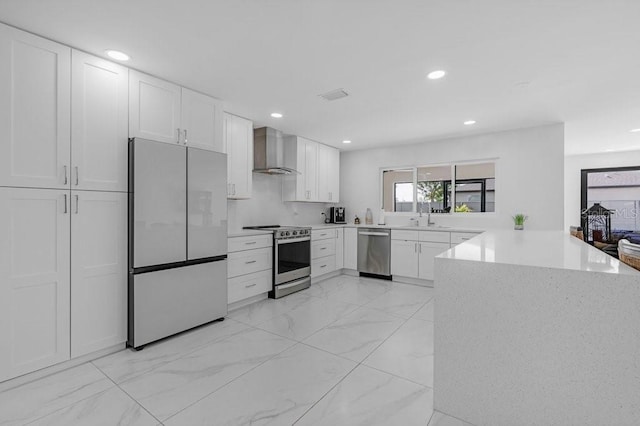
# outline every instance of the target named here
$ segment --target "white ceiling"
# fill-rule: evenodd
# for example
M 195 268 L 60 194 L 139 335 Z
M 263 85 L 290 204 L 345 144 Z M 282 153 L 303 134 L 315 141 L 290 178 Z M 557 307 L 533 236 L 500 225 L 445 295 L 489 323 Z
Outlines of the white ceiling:
M 640 149 L 640 133 L 629 133 L 630 128 L 640 128 L 640 0 L 226 0 L 1 0 L 0 21 L 104 57 L 104 49 L 119 49 L 133 56 L 128 65 L 226 100 L 227 110 L 276 128 L 346 149 L 354 149 L 430 140 L 559 122 L 566 122 L 566 154 Z M 329 103 L 316 95 L 343 87 L 351 96 Z M 437 69 L 447 70 L 447 77 L 436 82 L 425 79 L 427 72 Z M 284 113 L 283 119 L 269 118 L 273 111 Z M 475 126 L 462 126 L 467 119 L 478 120 Z M 348 146 L 341 143 L 344 138 L 354 141 Z

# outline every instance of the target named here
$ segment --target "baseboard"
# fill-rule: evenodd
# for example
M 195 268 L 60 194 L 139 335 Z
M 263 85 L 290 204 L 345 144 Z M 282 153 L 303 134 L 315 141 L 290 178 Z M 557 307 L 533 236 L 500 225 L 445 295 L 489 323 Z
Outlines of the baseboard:
M 337 270 L 332 272 L 315 277 L 311 277 L 311 283 L 312 285 L 326 280 L 332 278 L 342 275 L 342 270 Z
M 357 270 L 347 269 L 342 269 L 342 274 L 351 276 L 358 277 L 359 276 L 359 272 Z
M 402 283 L 415 285 L 420 286 L 433 288 L 435 283 L 431 280 L 418 279 L 409 277 L 405 277 L 394 275 L 393 274 L 392 281 L 394 282 L 398 282 Z
M 228 305 L 228 313 L 238 309 L 257 302 L 268 298 L 268 294 L 269 293 L 265 292 L 233 303 Z
M 85 355 L 51 366 L 29 373 L 5 381 L 0 383 L 0 392 L 2 392 L 40 379 L 45 377 L 83 364 L 120 351 L 126 348 L 125 342 Z

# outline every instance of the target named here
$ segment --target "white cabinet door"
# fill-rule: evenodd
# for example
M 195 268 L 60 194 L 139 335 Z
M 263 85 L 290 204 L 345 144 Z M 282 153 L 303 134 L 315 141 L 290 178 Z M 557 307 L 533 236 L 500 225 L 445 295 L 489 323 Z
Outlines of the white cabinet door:
M 128 130 L 128 70 L 124 67 L 75 50 L 72 53 L 72 130 L 71 134 L 72 144 L 70 180 L 72 188 L 87 190 L 127 191 L 127 152 Z
M 43 188 L 69 188 L 70 133 L 70 48 L 0 24 L 0 119 L 0 186 L 38 187 Z
M 224 152 L 223 127 L 223 114 L 221 101 L 206 95 L 182 87 L 181 102 L 181 126 L 183 130 L 183 137 L 184 141 L 188 146 L 218 152 Z
M 180 117 L 181 113 L 181 88 L 176 85 L 145 74 L 130 70 L 129 75 L 129 137 L 136 137 L 169 143 L 184 143 L 181 133 Z
M 303 171 L 304 181 L 305 199 L 308 201 L 318 201 L 318 169 L 317 165 L 318 159 L 318 144 L 315 142 L 301 138 L 298 139 L 302 141 L 304 148 L 304 173 Z
M 0 381 L 55 364 L 69 359 L 70 295 L 69 283 L 70 257 L 69 253 L 70 221 L 69 191 L 40 189 L 0 188 Z
M 317 201 L 324 202 L 330 202 L 330 188 L 329 190 L 330 179 L 329 175 L 330 171 L 329 165 L 331 150 L 331 148 L 322 144 L 318 144 L 317 147 Z
M 72 225 L 71 232 L 71 357 L 77 357 L 126 342 L 127 336 L 127 194 L 114 192 L 80 191 L 72 191 L 71 202 Z
M 335 255 L 335 266 L 337 270 L 344 268 L 344 228 L 336 228 L 336 232 Z
M 329 148 L 328 171 L 327 173 L 328 177 L 328 185 L 329 197 L 328 201 L 334 203 L 339 203 L 340 191 L 339 185 L 340 179 L 340 150 L 333 148 Z
M 391 240 L 391 274 L 394 275 L 414 278 L 418 278 L 418 243 L 414 241 L 398 240 Z
M 435 243 L 423 242 L 419 244 L 419 278 L 423 279 L 432 280 L 434 279 L 434 257 L 449 249 L 449 243 Z
M 357 250 L 358 246 L 357 235 L 357 228 L 348 227 L 344 229 L 344 263 L 343 267 L 346 269 L 357 270 Z
M 225 142 L 228 159 L 228 198 L 235 199 L 246 199 L 251 198 L 252 190 L 253 148 L 253 123 L 249 120 L 229 114 L 225 114 Z

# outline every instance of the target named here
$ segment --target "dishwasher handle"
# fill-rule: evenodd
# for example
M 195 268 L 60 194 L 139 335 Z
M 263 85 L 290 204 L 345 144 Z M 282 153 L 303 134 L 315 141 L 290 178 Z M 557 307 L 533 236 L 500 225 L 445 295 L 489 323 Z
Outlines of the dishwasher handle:
M 376 236 L 390 236 L 390 234 L 389 233 L 381 232 L 365 232 L 361 231 L 360 233 L 359 231 L 359 235 Z

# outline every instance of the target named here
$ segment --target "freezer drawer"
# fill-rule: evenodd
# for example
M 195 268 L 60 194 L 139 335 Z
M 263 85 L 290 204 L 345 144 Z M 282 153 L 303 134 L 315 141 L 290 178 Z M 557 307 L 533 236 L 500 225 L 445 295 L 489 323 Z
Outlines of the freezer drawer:
M 387 229 L 374 228 L 368 229 L 358 229 L 358 271 L 377 275 L 390 276 L 391 231 Z
M 129 345 L 137 348 L 146 344 L 223 317 L 227 314 L 227 260 L 221 260 L 212 262 L 152 272 L 131 275 L 129 286 Z

